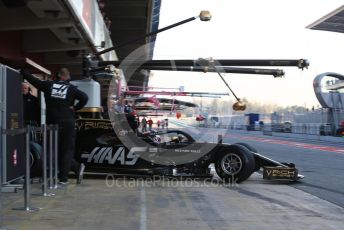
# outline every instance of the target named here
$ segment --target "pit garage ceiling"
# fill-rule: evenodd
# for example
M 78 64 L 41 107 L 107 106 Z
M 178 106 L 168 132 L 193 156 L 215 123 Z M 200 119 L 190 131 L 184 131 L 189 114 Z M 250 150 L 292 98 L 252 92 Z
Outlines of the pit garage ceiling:
M 120 44 L 135 38 L 141 37 L 150 32 L 158 29 L 161 0 L 105 0 L 105 9 L 106 16 L 112 21 L 110 31 L 113 44 Z M 117 55 L 120 60 L 124 59 L 129 54 L 137 48 L 145 44 L 146 43 L 156 41 L 154 36 L 147 39 L 143 38 L 135 43 L 122 47 L 116 50 Z M 152 59 L 154 47 L 153 44 L 147 52 L 146 59 Z
M 57 0 L 23 1 L 9 1 L 2 0 L 0 3 L 0 31 L 3 43 L 0 46 L 7 46 L 3 44 L 12 44 L 10 52 L 1 53 L 0 56 L 5 59 L 10 58 L 14 59 L 22 57 L 40 57 L 36 59 L 40 65 L 50 68 L 56 65 L 66 65 L 68 66 L 79 65 L 80 61 L 80 51 L 91 51 L 90 44 L 85 40 L 67 11 Z M 1 47 L 3 51 L 7 47 Z
M 40 64 L 48 68 L 51 68 L 64 66 L 70 68 L 74 76 L 83 77 L 80 75 L 82 69 L 81 65 L 82 55 L 97 49 L 91 45 L 80 29 L 78 24 L 72 17 L 65 4 L 65 0 L 0 0 L 0 32 L 2 36 L 6 36 L 10 39 L 20 37 L 18 48 L 18 52 L 28 56 L 33 55 L 42 57 Z M 162 0 L 104 0 L 105 6 L 104 8 L 105 14 L 111 21 L 110 31 L 112 43 L 116 45 L 143 36 L 150 31 L 158 29 L 160 6 Z M 123 59 L 131 52 L 145 43 L 155 40 L 155 36 L 151 38 L 143 38 L 137 42 L 121 48 L 116 51 L 119 60 Z M 144 82 L 145 74 L 137 74 L 133 80 L 134 85 L 140 85 Z M 151 59 L 153 55 L 154 45 L 147 49 L 145 56 L 146 59 Z M 24 3 L 14 7 L 8 7 L 8 3 L 12 3 L 15 1 Z
M 155 36 L 148 38 L 144 38 L 144 35 L 159 28 L 159 19 L 161 0 L 104 0 L 105 4 L 105 8 L 104 8 L 106 16 L 111 20 L 111 25 L 110 29 L 112 41 L 115 46 L 140 37 L 143 37 L 136 42 L 116 49 L 116 53 L 119 60 L 122 60 L 134 50 L 147 43 L 151 44 L 144 55 L 146 60 L 151 60 L 153 56 Z M 146 71 L 136 72 L 129 80 L 128 85 L 141 87 L 148 84 L 148 77 L 149 73 Z M 140 88 L 136 89 L 140 91 Z
M 335 32 L 344 33 L 344 5 L 337 9 L 321 18 L 307 27 L 307 28 L 315 30 L 319 30 Z

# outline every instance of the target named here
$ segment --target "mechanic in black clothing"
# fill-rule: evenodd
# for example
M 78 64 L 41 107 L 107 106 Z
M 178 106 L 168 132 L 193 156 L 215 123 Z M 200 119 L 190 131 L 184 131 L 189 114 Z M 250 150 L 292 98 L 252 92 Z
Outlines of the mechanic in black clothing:
M 124 111 L 124 113 L 128 114 L 132 112 L 132 108 L 130 104 L 129 104 L 127 100 L 125 100 Z
M 44 92 L 46 105 L 46 112 L 47 124 L 58 124 L 59 126 L 59 184 L 68 184 L 68 172 L 71 170 L 77 174 L 77 183 L 80 184 L 82 179 L 85 166 L 79 163 L 74 159 L 75 141 L 75 111 L 76 111 L 84 107 L 88 100 L 88 96 L 83 92 L 79 90 L 74 86 L 69 83 L 70 75 L 68 69 L 62 68 L 58 74 L 58 80 L 54 81 L 42 81 L 33 76 L 25 71 L 21 71 L 21 73 L 26 80 L 38 89 Z M 76 100 L 78 100 L 78 104 L 74 105 Z
M 23 82 L 22 85 L 23 99 L 24 111 L 23 109 L 24 115 L 24 120 L 25 124 L 30 125 L 36 125 L 36 126 L 40 124 L 40 107 L 38 98 L 31 94 L 31 90 L 29 85 L 27 82 Z

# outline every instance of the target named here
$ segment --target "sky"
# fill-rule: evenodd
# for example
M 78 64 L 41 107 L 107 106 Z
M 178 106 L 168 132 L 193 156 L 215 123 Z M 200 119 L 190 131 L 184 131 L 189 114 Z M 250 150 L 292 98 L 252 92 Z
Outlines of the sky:
M 160 15 L 160 28 L 199 14 L 200 10 L 209 10 L 213 16 L 210 22 L 194 21 L 162 33 L 158 34 L 153 59 L 194 59 L 211 57 L 217 59 L 308 59 L 311 67 L 302 71 L 295 67 L 277 67 L 285 70 L 286 74 L 284 78 L 273 78 L 272 76 L 252 75 L 224 74 L 226 80 L 238 96 L 253 101 L 276 104 L 283 106 L 296 105 L 311 107 L 319 104 L 315 96 L 312 84 L 314 77 L 318 74 L 330 71 L 344 74 L 344 34 L 331 32 L 310 30 L 305 27 L 344 4 L 342 0 L 239 0 L 162 0 Z M 149 82 L 149 86 L 170 87 L 184 86 L 185 91 L 229 92 L 217 74 L 207 73 L 152 71 Z

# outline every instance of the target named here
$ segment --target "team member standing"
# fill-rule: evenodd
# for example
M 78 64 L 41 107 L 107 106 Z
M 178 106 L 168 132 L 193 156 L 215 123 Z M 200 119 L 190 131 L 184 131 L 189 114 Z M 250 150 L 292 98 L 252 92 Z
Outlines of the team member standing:
M 126 99 L 124 107 L 124 113 L 128 114 L 132 112 L 133 111 L 131 106 Z
M 70 75 L 68 69 L 62 68 L 58 74 L 58 80 L 54 81 L 42 81 L 33 76 L 25 71 L 21 71 L 22 74 L 27 81 L 40 90 L 44 92 L 46 104 L 46 110 L 47 124 L 59 124 L 59 180 L 61 184 L 68 184 L 68 174 L 72 169 L 77 175 L 77 184 L 81 183 L 85 166 L 79 163 L 74 159 L 75 141 L 75 111 L 76 111 L 84 107 L 88 100 L 88 96 L 83 92 L 79 90 L 74 86 L 69 83 Z M 76 100 L 79 102 L 75 105 Z

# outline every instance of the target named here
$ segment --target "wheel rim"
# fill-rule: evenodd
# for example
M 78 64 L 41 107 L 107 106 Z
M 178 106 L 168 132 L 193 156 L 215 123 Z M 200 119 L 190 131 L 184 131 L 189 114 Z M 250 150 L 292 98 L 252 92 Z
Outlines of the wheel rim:
M 228 153 L 222 158 L 221 163 L 221 167 L 224 172 L 229 175 L 234 175 L 238 173 L 239 173 L 242 168 L 242 161 L 240 157 L 237 154 L 233 153 Z

